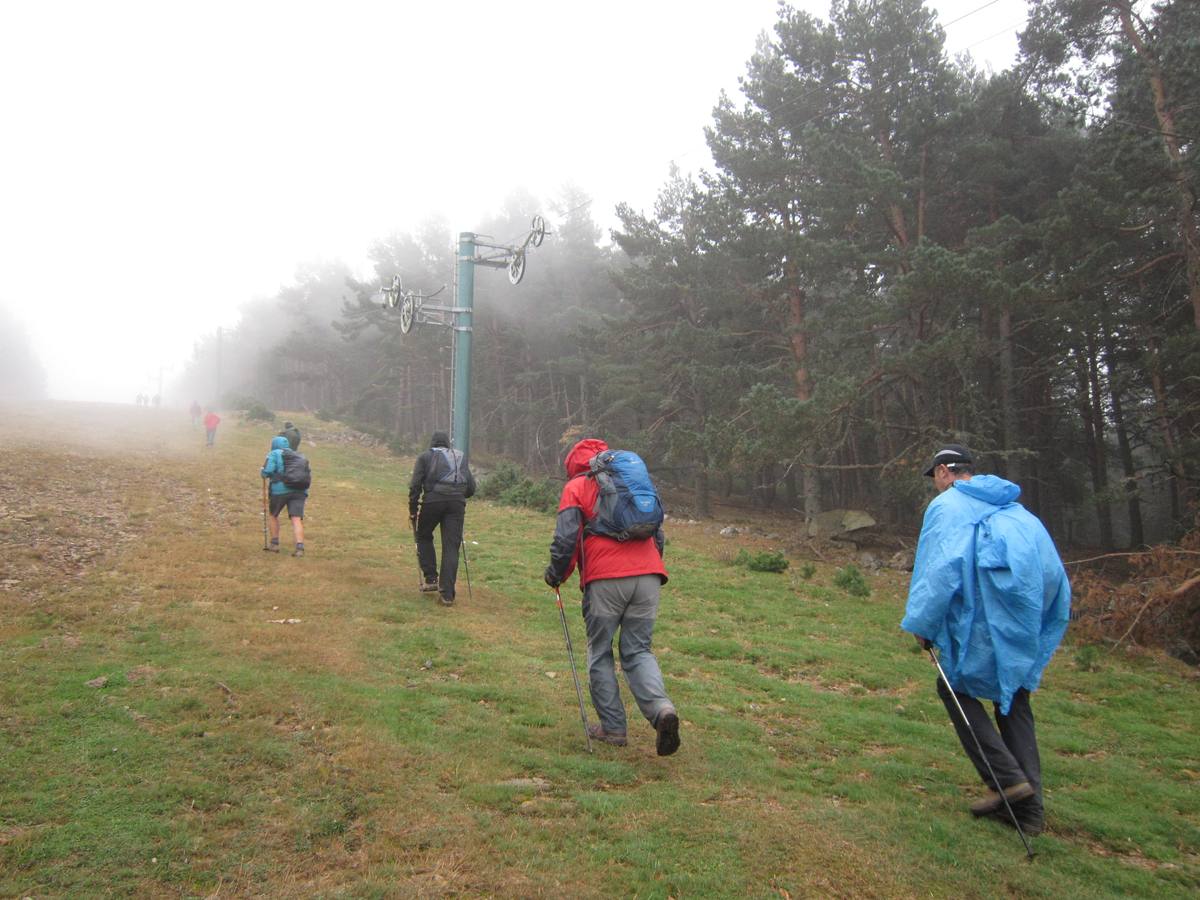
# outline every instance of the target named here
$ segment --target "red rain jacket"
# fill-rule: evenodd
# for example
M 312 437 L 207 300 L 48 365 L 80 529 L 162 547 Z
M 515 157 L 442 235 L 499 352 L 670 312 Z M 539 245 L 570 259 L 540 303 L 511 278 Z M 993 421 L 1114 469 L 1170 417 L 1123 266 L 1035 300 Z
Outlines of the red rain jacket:
M 565 468 L 569 479 L 561 494 L 555 538 L 551 548 L 552 569 L 561 560 L 569 560 L 560 580 L 565 581 L 580 563 L 580 535 L 584 536 L 582 542 L 581 590 L 594 580 L 649 574 L 659 574 L 664 584 L 668 579 L 656 537 L 621 542 L 609 537 L 585 533 L 582 526 L 593 517 L 599 494 L 599 488 L 594 479 L 587 477 L 588 465 L 593 457 L 609 448 L 603 440 L 589 438 L 580 441 L 569 451 L 565 461 Z

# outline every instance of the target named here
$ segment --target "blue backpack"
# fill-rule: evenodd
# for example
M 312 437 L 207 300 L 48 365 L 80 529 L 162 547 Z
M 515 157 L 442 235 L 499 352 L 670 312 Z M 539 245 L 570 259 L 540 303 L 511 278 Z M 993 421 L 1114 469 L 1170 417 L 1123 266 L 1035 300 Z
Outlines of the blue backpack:
M 633 451 L 607 450 L 591 458 L 587 477 L 596 479 L 599 494 L 593 518 L 587 524 L 587 530 L 593 534 L 606 536 L 621 541 L 643 539 L 654 536 L 664 521 L 664 511 L 658 495 L 642 459 Z

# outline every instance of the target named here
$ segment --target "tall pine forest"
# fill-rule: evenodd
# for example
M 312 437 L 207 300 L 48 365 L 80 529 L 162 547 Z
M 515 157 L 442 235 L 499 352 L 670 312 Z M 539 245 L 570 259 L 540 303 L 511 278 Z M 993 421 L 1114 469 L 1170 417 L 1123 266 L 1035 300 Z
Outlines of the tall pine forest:
M 1190 0 L 1030 0 L 1018 61 L 998 74 L 948 56 L 938 18 L 919 0 L 834 0 L 827 21 L 783 5 L 746 64 L 739 95 L 717 97 L 706 132 L 715 165 L 695 174 L 672 169 L 650 210 L 619 205 L 613 231 L 604 234 L 583 188 L 569 187 L 549 199 L 514 191 L 502 210 L 482 223 L 429 222 L 416 233 L 390 235 L 370 249 L 375 277 L 363 283 L 340 263 L 312 265 L 271 298 L 250 302 L 238 327 L 202 339 L 175 395 L 212 403 L 218 355 L 223 402 L 252 397 L 270 407 L 332 415 L 414 450 L 450 421 L 450 330 L 426 325 L 402 335 L 397 311 L 382 308 L 377 293 L 400 274 L 405 287 L 430 293 L 453 282 L 457 230 L 471 230 L 498 243 L 522 240 L 534 213 L 544 214 L 551 230 L 518 286 L 482 268 L 475 280 L 471 447 L 478 466 L 508 458 L 534 474 L 558 474 L 565 443 L 590 434 L 642 454 L 679 509 L 700 517 L 727 503 L 802 516 L 839 508 L 868 509 L 879 521 L 913 526 L 926 495 L 923 465 L 940 442 L 966 443 L 992 471 L 1021 484 L 1024 502 L 1062 543 L 1113 550 L 1175 539 L 1194 529 L 1200 476 L 1200 4 Z

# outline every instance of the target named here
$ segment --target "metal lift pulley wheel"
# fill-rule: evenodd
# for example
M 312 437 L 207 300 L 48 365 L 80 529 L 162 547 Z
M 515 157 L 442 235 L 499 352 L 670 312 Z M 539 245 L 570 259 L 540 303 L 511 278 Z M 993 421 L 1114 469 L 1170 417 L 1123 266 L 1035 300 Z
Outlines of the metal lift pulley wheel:
M 510 282 L 513 286 L 519 284 L 523 277 L 525 272 L 525 265 L 526 261 L 523 249 L 514 254 L 508 266 L 508 273 Z
M 414 322 L 415 312 L 415 300 L 412 293 L 406 293 L 400 305 L 400 329 L 402 334 L 407 335 L 410 331 Z

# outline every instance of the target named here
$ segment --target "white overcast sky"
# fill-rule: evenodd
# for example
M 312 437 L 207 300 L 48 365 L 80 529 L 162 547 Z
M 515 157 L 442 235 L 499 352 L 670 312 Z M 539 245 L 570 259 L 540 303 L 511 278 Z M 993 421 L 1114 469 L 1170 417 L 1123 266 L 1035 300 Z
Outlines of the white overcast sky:
M 370 243 L 440 212 L 453 232 L 471 230 L 517 187 L 550 198 L 568 181 L 594 197 L 593 217 L 607 229 L 618 201 L 649 211 L 673 161 L 691 172 L 712 165 L 702 136 L 722 88 L 734 95 L 758 35 L 777 21 L 777 0 L 643 0 L 414 3 L 392 0 L 185 2 L 181 0 L 0 0 L 0 304 L 24 325 L 57 398 L 131 402 L 135 393 L 156 389 L 159 367 L 180 372 L 197 336 L 236 324 L 243 302 L 277 292 L 303 262 L 340 259 L 365 274 Z M 952 55 L 964 50 L 999 71 L 1013 61 L 1025 0 L 934 0 Z M 798 0 L 790 4 L 825 18 L 828 0 Z

